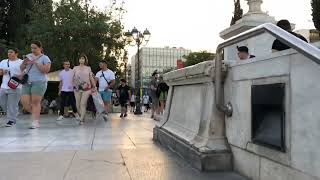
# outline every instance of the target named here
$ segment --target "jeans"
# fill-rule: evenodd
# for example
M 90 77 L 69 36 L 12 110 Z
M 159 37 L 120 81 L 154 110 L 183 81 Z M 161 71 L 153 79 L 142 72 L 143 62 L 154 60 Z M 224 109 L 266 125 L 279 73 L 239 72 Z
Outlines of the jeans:
M 83 121 L 84 121 L 84 120 L 86 113 L 87 102 L 90 95 L 91 95 L 91 91 L 90 90 L 88 91 L 75 91 L 76 104 L 78 111 L 79 114 L 80 112 L 80 120 Z
M 16 123 L 19 109 L 19 107 L 18 105 L 20 100 L 21 94 L 21 89 L 15 89 L 17 90 L 9 89 L 0 89 L 0 106 L 2 107 L 3 111 L 7 112 L 7 120 Z
M 77 109 L 75 97 L 74 92 L 64 92 L 62 91 L 60 96 L 61 98 L 60 111 L 59 115 L 64 115 L 64 107 L 71 105 L 73 112 L 73 113 L 77 113 Z

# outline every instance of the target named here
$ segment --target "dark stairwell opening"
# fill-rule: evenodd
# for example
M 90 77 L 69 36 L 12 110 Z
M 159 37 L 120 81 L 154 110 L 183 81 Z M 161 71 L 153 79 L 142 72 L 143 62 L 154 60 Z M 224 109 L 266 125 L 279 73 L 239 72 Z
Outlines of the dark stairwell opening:
M 278 83 L 276 84 L 253 85 L 252 88 L 251 104 L 252 112 L 252 139 L 253 143 L 264 146 L 280 151 L 285 152 L 285 83 Z

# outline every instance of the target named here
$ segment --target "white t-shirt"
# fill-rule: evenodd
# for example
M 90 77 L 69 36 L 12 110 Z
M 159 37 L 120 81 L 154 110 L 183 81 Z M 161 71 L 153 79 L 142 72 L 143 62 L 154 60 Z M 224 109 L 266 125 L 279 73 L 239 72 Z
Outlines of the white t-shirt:
M 115 76 L 114 72 L 108 69 L 108 70 L 102 72 L 102 70 L 98 72 L 97 71 L 96 78 L 100 79 L 99 80 L 99 90 L 100 92 L 102 91 L 106 91 L 104 90 L 108 87 L 108 83 L 111 83 L 111 81 L 115 80 Z
M 4 71 L 10 71 L 11 77 L 16 76 L 18 76 L 22 74 L 21 70 L 20 69 L 20 65 L 22 64 L 23 60 L 19 59 L 12 61 L 9 60 L 9 68 L 8 65 L 8 60 L 6 59 L 7 60 L 2 60 L 0 63 L 0 69 L 2 69 Z M 3 75 L 3 77 L 1 87 L 1 88 L 6 89 L 12 89 L 8 86 L 8 82 L 10 79 L 9 73 L 8 72 Z M 21 85 L 19 85 L 18 88 L 21 88 Z
M 131 102 L 135 102 L 135 95 L 132 95 L 131 98 Z
M 149 102 L 149 96 L 145 95 L 143 97 L 143 102 L 144 104 L 148 104 Z
M 73 92 L 74 90 L 72 83 L 73 74 L 73 70 L 71 69 L 67 70 L 69 71 L 63 70 L 59 73 L 60 82 L 61 80 L 62 82 L 62 86 L 61 91 L 64 92 Z

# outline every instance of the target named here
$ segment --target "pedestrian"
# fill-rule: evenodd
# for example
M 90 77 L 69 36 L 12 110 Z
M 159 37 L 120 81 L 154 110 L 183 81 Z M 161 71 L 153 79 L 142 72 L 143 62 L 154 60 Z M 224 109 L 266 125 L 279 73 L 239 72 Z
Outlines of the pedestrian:
M 249 52 L 249 50 L 247 46 L 242 46 L 238 47 L 237 45 L 238 55 L 239 59 L 242 60 L 248 60 L 252 58 L 256 58 L 255 57 L 254 55 L 250 55 Z
M 24 109 L 32 114 L 32 120 L 31 129 L 36 129 L 40 127 L 39 121 L 40 119 L 41 101 L 46 91 L 47 87 L 47 74 L 50 70 L 51 66 L 51 62 L 49 57 L 43 54 L 43 47 L 41 41 L 33 41 L 31 44 L 31 53 L 25 56 L 23 62 L 20 67 L 21 71 L 26 71 L 23 79 L 22 94 L 21 101 L 23 105 Z
M 152 75 L 150 85 L 150 93 L 152 100 L 152 113 L 151 118 L 154 118 L 154 113 L 160 114 L 159 113 L 159 100 L 157 96 L 156 95 L 157 89 L 159 82 L 159 74 L 157 70 L 155 70 Z
M 121 106 L 121 113 L 120 117 L 122 118 L 123 117 L 127 117 L 127 110 L 128 102 L 130 101 L 131 93 L 130 87 L 126 84 L 126 80 L 125 79 L 121 79 L 120 81 L 120 85 L 117 90 L 117 95 L 119 98 L 119 102 Z
M 21 63 L 22 65 L 23 60 L 19 59 L 18 56 L 18 50 L 15 48 L 10 48 L 8 51 L 8 59 L 0 61 L 0 75 L 3 75 L 2 80 L 0 92 L 0 104 L 2 111 L 6 112 L 6 127 L 11 127 L 15 125 L 17 121 L 17 119 L 19 108 L 18 104 L 19 104 L 21 93 L 21 86 L 18 82 L 17 86 L 13 86 L 9 87 L 9 81 L 13 78 L 15 77 L 19 79 L 21 78 L 22 72 L 20 69 Z
M 76 102 L 74 92 L 74 88 L 72 82 L 74 73 L 72 69 L 70 69 L 70 61 L 66 60 L 63 62 L 63 66 L 64 68 L 59 74 L 60 81 L 59 88 L 59 95 L 61 99 L 60 103 L 60 107 L 59 116 L 57 120 L 58 121 L 60 121 L 64 119 L 65 113 L 65 107 L 71 105 L 74 117 L 76 117 L 77 120 L 80 120 L 80 117 L 77 110 Z
M 87 104 L 88 99 L 92 92 L 96 92 L 96 85 L 91 68 L 91 67 L 88 66 L 88 59 L 86 55 L 85 54 L 81 54 L 79 60 L 79 65 L 73 68 L 73 78 L 74 92 L 76 100 L 76 104 L 78 112 L 80 117 L 80 122 L 78 124 L 83 125 L 85 121 L 85 119 Z
M 54 99 L 50 102 L 49 109 L 52 110 L 53 114 L 54 113 L 58 110 L 58 105 L 56 99 Z
M 45 98 L 43 98 L 41 102 L 41 109 L 40 114 L 47 114 L 49 111 L 49 100 L 48 99 L 50 98 L 47 97 Z
M 158 79 L 160 79 L 160 82 L 157 88 L 157 97 L 158 97 L 160 102 L 160 106 L 159 111 L 161 115 L 163 114 L 165 107 L 166 102 L 169 89 L 169 87 L 164 81 L 162 76 Z
M 131 109 L 130 112 L 134 112 L 135 110 L 135 100 L 134 89 L 133 92 L 131 95 L 130 101 L 130 105 Z
M 99 86 L 99 92 L 101 96 L 104 103 L 105 111 L 105 113 L 103 117 L 105 120 L 106 122 L 108 119 L 108 114 L 110 111 L 110 107 L 112 103 L 112 96 L 113 92 L 112 88 L 114 87 L 115 83 L 115 76 L 114 72 L 109 69 L 108 70 L 107 62 L 105 61 L 100 61 L 99 66 L 101 70 L 98 72 L 97 73 L 95 77 L 98 82 Z
M 288 20 L 284 19 L 279 21 L 278 20 L 277 26 L 281 28 L 291 34 L 295 36 L 303 41 L 308 42 L 306 38 L 303 37 L 303 36 L 292 31 L 291 23 Z M 281 41 L 277 39 L 273 42 L 272 47 L 272 52 L 273 52 L 281 51 L 286 50 L 291 48 L 287 45 L 281 42 Z
M 148 94 L 144 94 L 143 99 L 144 106 L 145 108 L 144 112 L 148 112 L 149 108 L 149 98 Z

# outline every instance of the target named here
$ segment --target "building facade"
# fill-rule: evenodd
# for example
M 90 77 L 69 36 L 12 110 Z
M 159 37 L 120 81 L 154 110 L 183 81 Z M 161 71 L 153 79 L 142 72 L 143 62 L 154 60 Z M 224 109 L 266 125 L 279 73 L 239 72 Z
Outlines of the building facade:
M 148 88 L 149 86 L 151 76 L 154 71 L 157 70 L 161 72 L 165 71 L 169 69 L 176 69 L 177 67 L 177 62 L 183 60 L 181 61 L 185 61 L 184 56 L 186 56 L 191 53 L 191 50 L 186 49 L 182 48 L 171 48 L 167 47 L 163 48 L 147 47 L 145 47 L 140 49 L 139 63 L 138 62 L 137 53 L 136 55 L 132 57 L 131 63 L 131 67 L 132 69 L 133 63 L 136 68 L 131 70 L 135 77 L 133 82 L 135 82 L 135 85 L 140 84 L 144 88 Z M 139 64 L 140 76 L 140 80 L 138 83 L 138 64 Z

